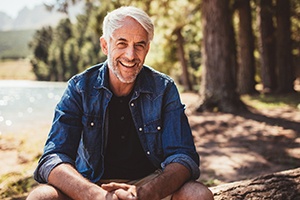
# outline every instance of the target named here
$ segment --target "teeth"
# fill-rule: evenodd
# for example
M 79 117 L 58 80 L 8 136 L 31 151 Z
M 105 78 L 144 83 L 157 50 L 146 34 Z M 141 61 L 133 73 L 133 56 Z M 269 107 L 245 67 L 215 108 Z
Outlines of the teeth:
M 135 63 L 131 64 L 133 63 L 125 63 L 121 62 L 122 65 L 126 67 L 134 67 L 135 65 Z

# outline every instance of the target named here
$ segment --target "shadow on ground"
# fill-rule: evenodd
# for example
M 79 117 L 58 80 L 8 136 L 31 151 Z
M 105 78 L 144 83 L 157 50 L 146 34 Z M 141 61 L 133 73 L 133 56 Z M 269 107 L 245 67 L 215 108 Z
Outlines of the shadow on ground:
M 300 113 L 286 109 L 272 111 L 256 111 L 237 115 L 221 113 L 195 113 L 189 117 L 190 122 L 193 132 L 196 147 L 201 159 L 201 169 L 202 173 L 200 179 L 213 184 L 211 185 L 252 178 L 262 175 L 284 170 L 296 168 L 300 166 L 300 125 L 297 121 L 300 115 Z M 286 118 L 280 118 L 281 114 Z

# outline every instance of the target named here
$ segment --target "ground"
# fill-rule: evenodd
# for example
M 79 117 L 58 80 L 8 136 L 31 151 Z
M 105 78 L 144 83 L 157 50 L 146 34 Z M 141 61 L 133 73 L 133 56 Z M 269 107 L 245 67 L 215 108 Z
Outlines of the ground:
M 257 110 L 252 110 L 252 114 L 237 115 L 220 113 L 197 113 L 193 112 L 195 106 L 199 97 L 195 94 L 184 94 L 181 100 L 187 104 L 187 113 L 193 132 L 195 144 L 201 160 L 201 178 L 199 179 L 211 184 L 218 184 L 252 178 L 264 174 L 300 167 L 300 110 L 288 107 Z
M 296 168 L 300 166 L 300 110 L 296 108 L 284 107 L 268 109 L 252 110 L 252 113 L 237 115 L 216 112 L 212 113 L 195 113 L 194 110 L 198 100 L 198 95 L 193 93 L 183 93 L 182 100 L 187 106 L 186 113 L 188 117 L 192 130 L 196 147 L 201 159 L 201 175 L 199 180 L 205 182 L 208 186 L 218 185 L 235 181 L 249 179 L 265 174 Z M 27 177 L 31 175 L 36 164 L 36 159 L 40 154 L 46 135 L 41 136 L 38 138 L 31 133 L 20 138 L 0 137 L 0 154 L 2 166 L 0 164 L 0 177 L 6 174 L 13 175 L 22 171 Z M 0 190 L 5 187 L 6 181 L 2 178 L 0 181 Z M 20 146 L 27 151 L 20 150 Z M 35 150 L 29 148 L 33 146 Z

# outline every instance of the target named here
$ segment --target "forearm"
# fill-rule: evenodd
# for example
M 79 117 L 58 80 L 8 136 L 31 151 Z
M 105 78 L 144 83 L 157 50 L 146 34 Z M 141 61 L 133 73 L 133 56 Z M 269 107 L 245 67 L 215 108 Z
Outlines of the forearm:
M 190 179 L 191 175 L 188 169 L 182 165 L 178 163 L 170 163 L 172 164 L 167 165 L 163 172 L 157 177 L 156 178 L 137 189 L 137 191 L 139 199 L 150 199 L 152 200 L 161 199 L 173 193 L 183 185 L 186 181 Z
M 79 200 L 82 199 L 93 199 L 96 197 L 94 196 L 99 196 L 106 195 L 107 192 L 105 191 L 100 187 L 95 184 L 92 183 L 86 179 L 80 174 L 79 174 L 73 166 L 69 164 L 63 163 L 54 168 L 50 173 L 48 179 L 49 184 L 53 185 L 54 186 L 73 199 Z

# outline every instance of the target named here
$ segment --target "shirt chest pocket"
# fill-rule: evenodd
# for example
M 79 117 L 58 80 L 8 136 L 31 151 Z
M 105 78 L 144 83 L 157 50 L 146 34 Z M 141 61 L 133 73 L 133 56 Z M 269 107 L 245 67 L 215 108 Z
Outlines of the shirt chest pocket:
M 161 121 L 159 120 L 157 120 L 146 124 L 144 127 L 144 132 L 147 134 L 155 133 L 158 134 L 160 133 L 162 129 L 161 125 Z
M 84 148 L 90 152 L 97 151 L 99 150 L 99 145 L 100 147 L 102 136 L 101 138 L 102 132 L 102 122 L 103 122 L 100 117 L 91 115 L 84 115 L 82 118 L 83 129 L 82 136 L 82 141 Z
M 144 135 L 146 139 L 149 152 L 155 153 L 156 156 L 161 157 L 163 153 L 162 142 L 162 130 L 161 121 L 159 120 L 155 120 L 157 121 L 154 121 L 145 125 L 144 128 Z

